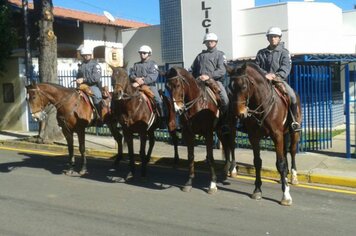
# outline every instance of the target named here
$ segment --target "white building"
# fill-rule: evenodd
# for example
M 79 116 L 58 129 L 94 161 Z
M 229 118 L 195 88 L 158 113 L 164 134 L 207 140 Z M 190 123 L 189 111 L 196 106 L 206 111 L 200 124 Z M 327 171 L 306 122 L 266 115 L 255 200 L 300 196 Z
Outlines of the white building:
M 199 0 L 194 1 L 188 0 L 160 0 L 161 20 L 162 61 L 169 64 L 181 64 L 185 67 L 189 67 L 197 54 L 206 47 L 201 43 L 205 32 L 215 32 L 219 37 L 218 48 L 225 52 L 228 59 L 250 58 L 255 56 L 258 50 L 268 45 L 265 35 L 266 30 L 271 26 L 279 26 L 283 32 L 283 40 L 292 54 L 338 54 L 343 53 L 352 54 L 356 52 L 356 11 L 352 11 L 343 13 L 341 9 L 333 3 L 319 2 L 287 2 L 255 7 L 255 0 Z

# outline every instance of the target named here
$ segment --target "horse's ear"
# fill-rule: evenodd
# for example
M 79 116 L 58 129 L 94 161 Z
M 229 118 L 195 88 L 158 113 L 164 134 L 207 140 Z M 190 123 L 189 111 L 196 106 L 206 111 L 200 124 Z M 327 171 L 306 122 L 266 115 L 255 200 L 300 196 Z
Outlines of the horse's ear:
M 35 86 L 36 84 L 36 80 L 31 80 L 31 85 Z
M 113 72 L 114 70 L 116 67 L 115 68 L 112 64 L 108 63 L 107 63 Z
M 231 66 L 227 64 L 224 64 L 227 72 L 229 73 L 227 74 L 232 74 L 234 70 L 234 67 Z

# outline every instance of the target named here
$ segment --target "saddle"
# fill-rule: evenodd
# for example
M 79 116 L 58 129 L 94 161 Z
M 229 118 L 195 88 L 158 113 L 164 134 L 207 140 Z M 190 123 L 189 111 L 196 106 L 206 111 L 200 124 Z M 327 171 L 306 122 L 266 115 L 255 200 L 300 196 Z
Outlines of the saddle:
M 76 88 L 80 95 L 84 100 L 86 103 L 90 104 L 91 107 L 93 111 L 92 118 L 90 119 L 95 120 L 100 120 L 101 118 L 100 114 L 99 113 L 98 108 L 94 105 L 92 97 L 94 96 L 94 94 L 91 89 L 89 85 L 85 84 L 81 84 Z M 110 94 L 107 88 L 108 95 L 109 94 L 110 96 Z
M 278 95 L 280 97 L 287 107 L 291 106 L 290 105 L 290 98 L 285 86 L 281 78 L 277 77 L 276 79 L 272 81 L 272 86 L 273 84 L 274 89 Z
M 139 92 L 140 91 L 146 95 L 150 100 L 153 100 L 154 98 L 154 93 L 152 91 L 149 86 L 145 85 L 141 85 L 139 88 Z
M 215 98 L 217 106 L 220 107 L 221 105 L 221 99 L 219 93 L 220 95 L 221 90 L 219 86 L 215 80 L 211 79 L 204 81 L 205 85 L 209 88 L 210 88 L 213 93 L 214 93 L 215 97 L 216 98 L 212 97 L 213 101 Z
M 87 96 L 91 97 L 95 95 L 94 94 L 91 89 L 89 85 L 85 84 L 80 84 L 77 88 L 77 90 L 84 92 Z

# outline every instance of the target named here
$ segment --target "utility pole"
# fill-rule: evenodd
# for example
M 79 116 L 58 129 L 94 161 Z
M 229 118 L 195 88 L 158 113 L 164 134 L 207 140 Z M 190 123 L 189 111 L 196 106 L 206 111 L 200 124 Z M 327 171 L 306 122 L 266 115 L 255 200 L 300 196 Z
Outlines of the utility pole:
M 31 81 L 32 83 L 33 77 L 32 59 L 31 52 L 31 41 L 30 32 L 29 28 L 30 28 L 29 24 L 28 15 L 28 0 L 22 0 L 22 7 L 24 22 L 25 50 L 25 63 L 26 77 L 27 83 Z

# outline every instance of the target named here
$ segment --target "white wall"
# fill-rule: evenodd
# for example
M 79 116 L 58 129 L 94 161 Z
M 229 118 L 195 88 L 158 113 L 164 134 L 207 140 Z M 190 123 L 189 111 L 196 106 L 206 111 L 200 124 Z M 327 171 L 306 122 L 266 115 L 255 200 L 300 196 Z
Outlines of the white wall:
M 343 42 L 345 42 L 344 45 L 346 50 L 351 52 L 352 53 L 356 53 L 356 10 L 354 10 L 352 11 L 344 12 L 343 15 Z
M 331 53 L 348 53 L 343 46 L 342 39 L 342 10 L 332 3 L 302 2 L 291 2 L 287 4 L 288 18 L 288 48 L 292 54 Z
M 130 29 L 122 31 L 122 41 L 124 49 L 124 64 L 127 63 L 127 68 L 132 67 L 134 63 L 140 60 L 138 52 L 139 47 L 143 45 L 149 45 L 152 49 L 153 53 L 151 58 L 159 65 L 165 65 L 162 61 L 161 52 L 161 48 L 160 29 L 159 25 L 154 25 L 156 26 L 152 26 L 135 29 Z
M 288 48 L 288 35 L 286 34 L 288 27 L 287 7 L 286 4 L 275 4 L 268 6 L 244 9 L 237 11 L 236 15 L 240 16 L 234 21 L 234 28 L 238 28 L 238 34 L 237 38 L 234 42 L 238 49 L 234 55 L 232 59 L 244 58 L 249 57 L 254 57 L 259 49 L 267 46 L 268 42 L 265 35 L 267 29 L 272 26 L 276 26 L 280 27 L 283 33 L 283 41 L 285 41 Z
M 217 33 L 219 40 L 217 48 L 224 52 L 227 58 L 232 58 L 236 50 L 234 47 L 234 40 L 236 39 L 237 33 L 232 23 L 233 13 L 244 7 L 250 7 L 254 6 L 254 0 L 237 1 L 231 0 L 210 0 L 200 1 L 182 0 L 182 23 L 183 45 L 183 59 L 186 67 L 190 67 L 197 54 L 206 48 L 202 42 L 207 29 L 210 32 Z
M 93 48 L 100 46 L 104 46 L 107 48 L 117 48 L 121 57 L 123 56 L 123 52 L 122 35 L 121 30 L 120 30 L 116 27 L 97 25 L 88 24 L 84 24 L 83 30 L 84 38 L 84 45 Z

